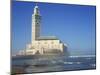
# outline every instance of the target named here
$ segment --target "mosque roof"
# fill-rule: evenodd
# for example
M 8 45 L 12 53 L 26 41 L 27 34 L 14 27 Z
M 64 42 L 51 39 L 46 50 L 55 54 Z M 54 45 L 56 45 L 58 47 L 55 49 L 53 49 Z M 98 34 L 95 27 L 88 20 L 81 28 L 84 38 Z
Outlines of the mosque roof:
M 55 36 L 41 36 L 36 39 L 40 40 L 57 40 L 59 39 Z

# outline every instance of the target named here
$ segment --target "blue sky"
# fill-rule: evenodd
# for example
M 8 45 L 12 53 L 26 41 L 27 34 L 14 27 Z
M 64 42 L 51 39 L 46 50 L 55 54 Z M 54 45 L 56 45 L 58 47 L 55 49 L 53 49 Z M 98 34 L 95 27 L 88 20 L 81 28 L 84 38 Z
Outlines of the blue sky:
M 41 29 L 41 35 L 50 36 L 50 35 L 54 35 L 58 37 L 61 41 L 67 44 L 68 44 L 68 50 L 74 54 L 80 54 L 78 55 L 85 54 L 94 54 L 95 50 L 95 18 L 96 20 L 95 16 L 96 10 L 95 6 L 90 6 L 78 5 L 64 4 L 46 3 L 38 3 L 39 8 L 41 16 L 42 16 Z M 12 18 L 12 52 L 16 52 L 22 49 L 25 49 L 26 45 L 26 44 L 31 42 L 31 24 L 33 11 L 35 4 L 34 2 L 29 2 L 13 1 L 12 4 L 12 14 L 11 12 Z

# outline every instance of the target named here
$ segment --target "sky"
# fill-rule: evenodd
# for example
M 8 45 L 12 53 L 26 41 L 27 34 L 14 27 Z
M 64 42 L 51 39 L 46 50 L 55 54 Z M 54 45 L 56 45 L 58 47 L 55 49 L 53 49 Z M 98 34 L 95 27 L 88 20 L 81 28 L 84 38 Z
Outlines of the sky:
M 40 12 L 41 17 L 42 15 L 41 24 L 41 35 L 46 36 L 57 36 L 60 40 L 68 45 L 68 49 L 72 54 L 73 55 L 90 54 L 95 54 L 95 35 L 96 21 L 95 13 L 96 15 L 96 7 L 94 6 L 78 5 L 66 4 L 48 3 L 38 3 L 39 8 Z M 29 2 L 13 1 L 12 4 L 11 18 L 12 20 L 11 30 L 12 34 L 12 52 L 19 52 L 17 51 L 25 49 L 27 44 L 31 43 L 31 31 L 32 17 L 33 11 L 35 4 L 34 2 Z

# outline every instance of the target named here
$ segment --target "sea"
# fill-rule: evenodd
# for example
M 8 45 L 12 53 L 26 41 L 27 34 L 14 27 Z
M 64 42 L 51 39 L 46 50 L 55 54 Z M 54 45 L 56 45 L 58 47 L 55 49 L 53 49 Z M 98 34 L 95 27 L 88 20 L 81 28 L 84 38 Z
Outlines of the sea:
M 68 71 L 83 70 L 89 70 L 96 69 L 96 59 L 95 55 L 91 56 L 93 55 L 79 56 L 73 56 L 59 55 L 61 56 L 57 55 L 56 56 L 54 55 L 33 55 L 35 56 L 31 55 L 29 56 L 16 56 L 12 57 L 12 70 L 14 70 L 17 66 L 17 68 L 21 68 L 25 71 L 21 72 L 18 72 L 21 73 L 25 73 L 23 74 L 28 73 L 26 74 L 30 73 L 28 74 L 32 73 L 36 73 L 49 72 L 53 72 L 64 71 Z M 16 70 L 13 72 L 18 73 Z

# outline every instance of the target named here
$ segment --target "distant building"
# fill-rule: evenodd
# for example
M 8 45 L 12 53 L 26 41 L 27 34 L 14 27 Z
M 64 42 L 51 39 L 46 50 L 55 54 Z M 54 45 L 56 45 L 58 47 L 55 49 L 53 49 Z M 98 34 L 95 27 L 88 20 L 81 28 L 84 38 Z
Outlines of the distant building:
M 32 15 L 32 32 L 31 43 L 27 45 L 26 50 L 27 51 L 19 51 L 22 52 L 18 54 L 22 54 L 31 55 L 38 54 L 62 54 L 66 52 L 67 50 L 67 46 L 63 43 L 55 36 L 40 36 L 40 29 L 41 21 L 41 17 L 38 6 L 36 5 L 34 9 L 34 13 Z

